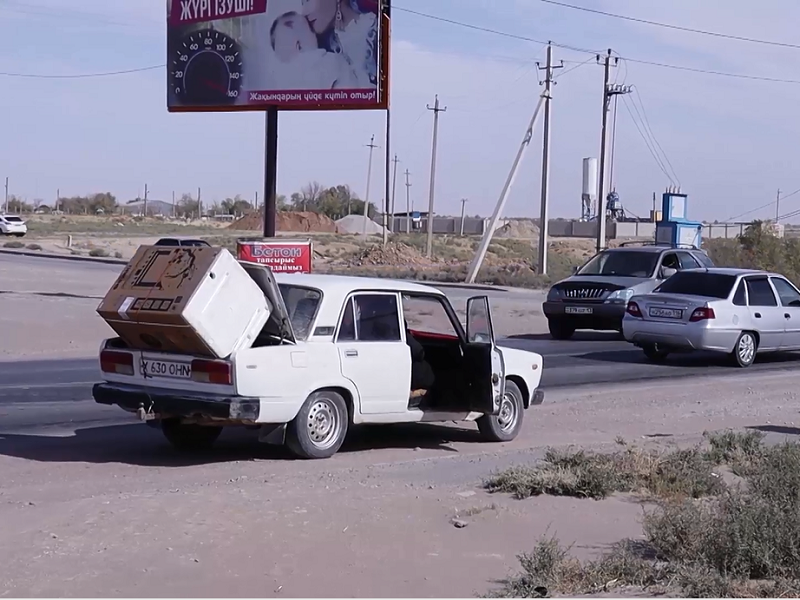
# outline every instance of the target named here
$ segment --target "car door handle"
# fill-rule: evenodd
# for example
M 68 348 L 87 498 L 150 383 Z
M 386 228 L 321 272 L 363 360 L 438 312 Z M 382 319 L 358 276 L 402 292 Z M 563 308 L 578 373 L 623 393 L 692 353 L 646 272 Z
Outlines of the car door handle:
M 754 314 L 755 318 L 761 318 L 761 313 L 756 313 Z
M 348 357 L 358 357 L 358 351 L 356 350 L 346 350 L 345 352 L 345 356 Z
M 791 317 L 792 316 L 788 313 L 785 313 L 784 316 L 786 319 L 790 319 Z

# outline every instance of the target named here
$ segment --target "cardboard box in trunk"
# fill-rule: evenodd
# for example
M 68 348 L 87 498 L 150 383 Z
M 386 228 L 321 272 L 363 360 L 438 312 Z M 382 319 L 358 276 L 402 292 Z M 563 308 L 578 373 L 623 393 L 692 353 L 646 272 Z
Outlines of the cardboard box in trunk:
M 127 344 L 135 349 L 185 354 L 224 359 L 243 344 L 252 343 L 267 321 L 271 308 L 263 292 L 229 251 L 216 247 L 190 247 L 142 246 L 124 269 L 97 309 L 98 313 Z

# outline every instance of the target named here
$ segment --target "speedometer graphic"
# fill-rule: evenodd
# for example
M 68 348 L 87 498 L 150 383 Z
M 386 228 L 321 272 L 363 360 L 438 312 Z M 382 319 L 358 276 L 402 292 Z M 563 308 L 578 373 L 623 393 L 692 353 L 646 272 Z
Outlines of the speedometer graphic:
M 176 46 L 171 62 L 169 82 L 173 90 L 178 104 L 186 106 L 224 106 L 234 104 L 239 96 L 242 84 L 242 61 L 239 45 L 233 38 L 221 32 L 210 29 L 204 29 L 185 35 Z

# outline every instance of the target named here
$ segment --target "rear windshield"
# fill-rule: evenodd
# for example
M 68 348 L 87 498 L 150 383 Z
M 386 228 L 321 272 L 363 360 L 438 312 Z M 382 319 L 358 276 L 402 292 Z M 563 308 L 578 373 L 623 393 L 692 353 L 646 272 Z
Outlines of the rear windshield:
M 14 223 L 18 222 L 22 222 L 22 220 L 20 217 L 12 216 L 8 216 L 4 217 L 7 222 L 14 222 Z
M 647 251 L 606 250 L 597 254 L 578 271 L 577 275 L 622 276 L 648 278 L 653 275 L 660 253 Z
M 736 276 L 715 273 L 684 271 L 677 273 L 665 281 L 653 291 L 657 293 L 682 294 L 713 298 L 724 299 L 728 297 L 736 280 Z
M 279 288 L 288 312 L 296 341 L 304 340 L 308 338 L 322 295 L 318 290 L 287 284 L 279 284 Z

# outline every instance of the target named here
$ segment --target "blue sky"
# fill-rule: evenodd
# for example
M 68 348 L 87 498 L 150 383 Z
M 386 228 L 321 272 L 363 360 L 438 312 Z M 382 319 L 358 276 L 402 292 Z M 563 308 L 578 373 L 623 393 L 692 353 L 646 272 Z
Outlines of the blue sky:
M 634 59 L 703 69 L 800 81 L 800 50 L 720 39 L 648 26 L 549 5 L 537 0 L 397 0 L 397 6 L 537 39 L 602 51 L 609 47 L 627 59 L 613 72 L 618 81 L 634 85 L 638 93 L 619 105 L 614 182 L 625 206 L 635 214 L 646 215 L 653 194 L 671 184 L 650 154 L 625 106 L 642 110 L 690 200 L 691 217 L 724 220 L 772 201 L 779 187 L 786 193 L 800 189 L 800 155 L 798 151 L 800 84 L 764 82 L 689 72 L 638 63 Z M 124 201 L 138 196 L 147 182 L 153 199 L 202 189 L 205 200 L 220 200 L 238 193 L 251 198 L 263 185 L 263 114 L 168 114 L 165 105 L 165 69 L 134 74 L 90 79 L 38 79 L 1 76 L 0 176 L 10 177 L 10 193 L 52 202 L 58 188 L 64 196 L 109 190 Z M 415 207 L 427 207 L 432 117 L 426 106 L 438 94 L 447 111 L 440 118 L 436 195 L 436 213 L 458 213 L 461 197 L 469 198 L 468 213 L 491 213 L 541 89 L 534 61 L 544 59 L 543 45 L 475 31 L 396 10 L 393 21 L 393 150 L 400 158 L 399 172 L 409 168 Z M 165 63 L 165 2 L 161 0 L 0 0 L 0 71 L 33 74 L 77 74 L 137 68 Z M 327 185 L 348 183 L 362 198 L 365 194 L 369 138 L 384 146 L 384 113 L 365 111 L 348 113 L 285 113 L 280 120 L 279 192 L 288 195 L 312 179 Z M 602 69 L 589 54 L 555 48 L 555 57 L 566 61 L 565 73 L 554 90 L 551 178 L 551 213 L 555 216 L 579 216 L 582 158 L 599 153 Z M 793 24 L 800 22 L 800 5 L 794 0 L 772 0 L 756 4 L 745 0 L 573 0 L 574 4 L 690 27 L 786 42 L 798 41 Z M 539 127 L 506 209 L 513 216 L 538 216 L 541 159 Z M 379 202 L 383 195 L 383 149 L 375 157 L 370 200 Z M 800 193 L 782 202 L 782 214 L 800 207 Z M 747 217 L 773 217 L 775 207 L 766 207 Z M 404 204 L 404 189 L 398 180 L 398 205 Z

